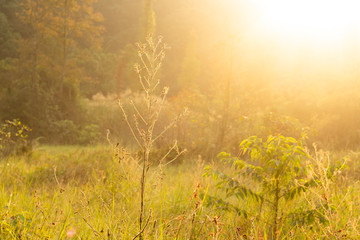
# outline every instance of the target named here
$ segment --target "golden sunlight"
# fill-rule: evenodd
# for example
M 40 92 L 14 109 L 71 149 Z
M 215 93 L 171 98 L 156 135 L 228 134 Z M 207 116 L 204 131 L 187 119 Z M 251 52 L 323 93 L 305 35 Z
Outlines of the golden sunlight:
M 266 26 L 266 29 L 280 37 L 287 39 L 296 39 L 304 41 L 316 41 L 328 43 L 333 43 L 346 39 L 349 34 L 358 33 L 360 28 L 360 15 L 358 11 L 360 8 L 360 1 L 356 0 L 275 0 L 252 0 L 259 11 L 261 25 Z

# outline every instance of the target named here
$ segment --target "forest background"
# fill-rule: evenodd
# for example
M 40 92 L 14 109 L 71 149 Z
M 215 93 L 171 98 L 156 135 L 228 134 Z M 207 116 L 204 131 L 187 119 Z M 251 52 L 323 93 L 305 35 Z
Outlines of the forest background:
M 188 1 L 162 0 L 144 2 L 139 0 L 86 0 L 82 1 L 30 0 L 0 0 L 0 122 L 17 118 L 32 129 L 30 138 L 46 144 L 89 144 L 106 142 L 106 134 L 109 129 L 112 137 L 130 147 L 133 143 L 117 103 L 118 98 L 125 102 L 130 98 L 140 106 L 142 102 L 142 95 L 133 66 L 137 59 L 135 43 L 143 40 L 149 31 L 163 36 L 166 43 L 171 46 L 161 71 L 162 84 L 170 87 L 167 112 L 161 116 L 160 125 L 164 126 L 183 107 L 188 107 L 190 114 L 177 123 L 176 127 L 164 136 L 158 147 L 170 145 L 167 139 L 178 138 L 179 145 L 193 153 L 212 156 L 223 150 L 236 151 L 240 140 L 253 135 L 267 137 L 270 133 L 296 137 L 306 130 L 310 140 L 328 148 L 337 149 L 355 149 L 360 143 L 360 133 L 359 60 L 359 48 L 356 34 L 347 38 L 347 41 L 325 53 L 313 42 L 296 41 L 284 44 L 285 39 L 275 38 L 267 31 L 259 31 L 256 12 L 249 1 L 239 1 L 235 6 L 233 2 L 209 0 Z

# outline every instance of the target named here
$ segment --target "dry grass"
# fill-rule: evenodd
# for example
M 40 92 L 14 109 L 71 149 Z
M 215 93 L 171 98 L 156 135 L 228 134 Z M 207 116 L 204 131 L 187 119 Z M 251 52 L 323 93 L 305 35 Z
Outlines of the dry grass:
M 112 156 L 112 148 L 101 147 L 43 147 L 28 157 L 11 158 L 0 162 L 0 205 L 2 209 L 0 217 L 0 239 L 132 239 L 138 232 L 138 208 L 140 201 L 139 188 L 141 173 L 141 168 L 136 160 L 129 155 L 120 162 L 114 162 Z M 179 164 L 172 164 L 161 169 L 154 167 L 150 168 L 145 197 L 146 208 L 151 210 L 152 216 L 145 231 L 146 239 L 267 239 L 265 225 L 252 220 L 246 220 L 232 212 L 228 212 L 207 206 L 204 201 L 204 196 L 217 194 L 212 182 L 201 177 L 204 164 L 201 158 L 186 156 L 186 160 Z M 284 224 L 283 235 L 280 239 L 358 239 L 360 210 L 359 199 L 360 186 L 358 182 L 352 182 L 345 169 L 324 186 L 320 185 L 297 199 L 295 204 L 305 210 L 317 209 L 329 220 L 323 222 L 318 219 L 311 223 L 300 225 L 294 225 L 290 221 Z M 327 155 L 317 155 L 318 164 L 326 164 Z M 328 201 L 331 208 L 325 207 L 324 201 Z M 314 167 L 314 174 L 319 174 Z

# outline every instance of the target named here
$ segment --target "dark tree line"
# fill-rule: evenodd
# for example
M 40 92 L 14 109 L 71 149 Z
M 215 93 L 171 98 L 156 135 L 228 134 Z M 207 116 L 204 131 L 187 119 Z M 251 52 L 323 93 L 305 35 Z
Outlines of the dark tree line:
M 191 115 L 179 123 L 173 134 L 188 148 L 214 153 L 220 148 L 230 151 L 242 139 L 252 135 L 280 134 L 296 135 L 304 126 L 313 129 L 313 140 L 323 142 L 336 147 L 356 147 L 360 142 L 358 94 L 359 86 L 359 51 L 357 38 L 350 39 L 343 49 L 337 49 L 339 57 L 335 58 L 320 56 L 305 46 L 286 47 L 283 51 L 275 40 L 252 30 L 255 18 L 250 16 L 252 12 L 245 0 L 238 1 L 235 10 L 230 1 L 204 0 L 192 1 L 160 0 L 0 0 L 0 121 L 19 119 L 33 130 L 30 138 L 41 137 L 41 141 L 51 143 L 91 143 L 105 138 L 106 129 L 110 129 L 116 135 L 123 135 L 124 143 L 128 139 L 122 127 L 123 123 L 115 103 L 115 98 L 131 96 L 141 99 L 137 94 L 139 87 L 133 66 L 137 59 L 136 42 L 143 41 L 148 34 L 162 35 L 171 48 L 167 53 L 160 75 L 163 84 L 170 87 L 169 101 L 172 109 L 178 112 L 185 106 L 189 107 Z

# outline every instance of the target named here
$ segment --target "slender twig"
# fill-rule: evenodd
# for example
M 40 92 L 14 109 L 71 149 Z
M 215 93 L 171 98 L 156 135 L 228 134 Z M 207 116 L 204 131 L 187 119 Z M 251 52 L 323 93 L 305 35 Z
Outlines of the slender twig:
M 97 230 L 90 224 L 88 222 L 81 214 L 77 212 L 84 221 L 91 229 L 96 237 L 100 237 L 101 239 L 105 240 Z
M 185 110 L 184 113 L 179 114 L 173 121 L 164 128 L 162 132 L 155 137 L 152 141 L 153 143 L 155 142 L 162 136 L 177 123 L 182 116 L 187 112 Z
M 131 100 L 130 102 L 133 107 L 135 111 L 143 122 L 145 123 L 143 124 L 147 124 L 147 123 L 142 115 L 139 111 L 134 102 Z
M 173 162 L 177 159 L 179 158 L 177 157 L 179 157 L 187 151 L 185 148 L 184 150 L 183 150 L 177 154 L 174 158 L 165 164 L 163 165 L 166 166 Z
M 166 158 L 177 146 L 177 141 L 175 141 L 174 145 L 170 148 L 166 154 L 161 158 L 159 162 L 162 163 Z
M 145 230 L 148 224 L 151 217 L 151 211 L 150 214 L 144 226 L 141 230 L 133 239 L 134 240 L 142 234 Z
M 127 116 L 126 112 L 123 107 L 121 103 L 119 101 L 119 105 L 125 119 L 125 121 L 127 124 L 134 138 L 141 149 L 143 149 L 143 146 L 138 139 L 133 129 L 133 128 L 130 123 Z
M 141 54 L 140 56 L 139 54 L 140 58 L 140 59 L 143 65 L 147 72 L 148 75 L 149 73 L 149 77 L 152 73 L 147 65 L 144 60 Z M 149 81 L 147 81 L 148 85 L 150 85 Z

